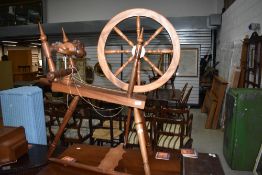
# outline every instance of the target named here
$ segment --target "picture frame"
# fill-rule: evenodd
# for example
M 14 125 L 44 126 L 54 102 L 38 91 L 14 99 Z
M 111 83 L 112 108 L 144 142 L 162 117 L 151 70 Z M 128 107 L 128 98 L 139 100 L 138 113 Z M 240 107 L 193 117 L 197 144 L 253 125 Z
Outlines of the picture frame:
M 198 68 L 199 52 L 199 48 L 197 47 L 184 47 L 186 48 L 181 47 L 181 51 L 180 56 L 179 66 L 176 73 L 176 76 L 181 77 L 197 77 L 198 75 Z
M 256 159 L 255 165 L 253 170 L 253 174 L 256 175 L 262 175 L 262 143 Z

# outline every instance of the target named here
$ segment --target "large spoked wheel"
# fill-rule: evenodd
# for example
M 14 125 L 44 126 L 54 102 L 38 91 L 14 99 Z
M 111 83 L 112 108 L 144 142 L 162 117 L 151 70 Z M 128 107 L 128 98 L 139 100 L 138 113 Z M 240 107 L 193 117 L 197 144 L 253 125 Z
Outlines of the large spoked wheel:
M 138 8 L 136 9 L 131 9 L 120 13 L 111 19 L 106 25 L 102 31 L 98 43 L 98 57 L 99 63 L 105 75 L 113 84 L 122 89 L 127 91 L 129 84 L 117 78 L 118 75 L 124 70 L 127 65 L 133 63 L 137 54 L 139 58 L 139 62 L 142 58 L 158 75 L 158 79 L 148 84 L 140 85 L 140 82 L 134 86 L 133 92 L 145 92 L 153 90 L 165 84 L 171 77 L 174 73 L 178 65 L 180 57 L 180 46 L 178 37 L 176 32 L 173 26 L 166 18 L 159 14 L 151 10 Z M 112 30 L 113 30 L 124 40 L 130 45 L 130 50 L 105 50 L 106 44 L 108 37 Z M 136 25 L 137 39 L 136 43 L 128 39 L 128 38 L 117 26 L 121 21 L 136 17 Z M 170 38 L 172 49 L 147 49 L 147 47 L 151 41 L 159 35 L 165 28 Z M 120 53 L 132 53 L 132 56 L 120 67 L 113 73 L 109 67 L 107 62 L 106 55 L 109 54 L 118 54 Z M 164 73 L 145 55 L 147 54 L 162 54 L 164 53 L 168 53 L 172 55 L 171 61 L 168 67 Z M 140 22 L 141 17 L 149 18 L 160 24 L 160 26 L 145 42 L 143 36 L 143 27 Z M 137 82 L 139 82 L 140 67 L 138 63 L 137 76 Z M 136 48 L 140 47 L 140 49 Z

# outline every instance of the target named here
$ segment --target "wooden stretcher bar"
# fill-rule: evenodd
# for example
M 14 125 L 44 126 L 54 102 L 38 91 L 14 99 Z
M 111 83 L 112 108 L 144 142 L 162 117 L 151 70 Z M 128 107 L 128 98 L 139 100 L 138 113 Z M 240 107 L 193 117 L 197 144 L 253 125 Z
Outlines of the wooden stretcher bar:
M 120 91 L 103 88 L 94 86 L 79 84 L 69 84 L 71 85 L 64 84 L 60 82 L 53 82 L 52 85 L 52 91 L 55 92 L 61 92 L 89 98 L 102 100 L 110 103 L 114 103 L 127 106 L 136 108 L 140 109 L 144 109 L 145 105 L 146 97 L 145 95 L 138 94 L 134 94 L 130 97 L 127 97 L 127 93 L 124 91 Z

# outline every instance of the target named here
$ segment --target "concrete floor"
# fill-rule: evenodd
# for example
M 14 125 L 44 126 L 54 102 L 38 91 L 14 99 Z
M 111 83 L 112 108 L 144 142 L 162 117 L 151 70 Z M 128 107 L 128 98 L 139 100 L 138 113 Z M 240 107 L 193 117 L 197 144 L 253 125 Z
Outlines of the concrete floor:
M 253 175 L 253 173 L 248 171 L 236 171 L 231 169 L 228 165 L 224 157 L 223 152 L 223 136 L 224 134 L 222 130 L 205 129 L 205 123 L 207 116 L 205 113 L 201 113 L 199 109 L 191 109 L 192 112 L 194 116 L 193 121 L 192 132 L 193 144 L 193 148 L 194 148 L 199 152 L 211 153 L 215 153 L 219 156 L 223 169 L 224 169 L 225 175 Z
M 223 134 L 224 134 L 222 130 L 205 129 L 205 123 L 207 116 L 205 113 L 201 113 L 199 109 L 191 109 L 192 112 L 194 117 L 193 120 L 192 132 L 193 144 L 193 148 L 194 148 L 199 152 L 212 153 L 216 153 L 219 157 L 223 168 L 225 173 L 225 175 L 253 175 L 253 173 L 248 171 L 236 171 L 231 169 L 228 165 L 223 155 Z M 0 112 L 0 128 L 2 124 L 1 117 L 1 110 Z

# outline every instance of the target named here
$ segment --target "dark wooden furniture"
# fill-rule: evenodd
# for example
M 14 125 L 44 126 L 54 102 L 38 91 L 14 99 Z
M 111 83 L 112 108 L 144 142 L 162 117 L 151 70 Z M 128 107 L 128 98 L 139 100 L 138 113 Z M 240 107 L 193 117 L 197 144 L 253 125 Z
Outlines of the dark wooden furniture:
M 116 104 L 99 101 L 96 101 L 100 103 L 92 106 L 94 107 L 92 107 L 86 108 L 86 114 L 91 117 L 90 118 L 89 122 L 90 130 L 90 143 L 93 144 L 97 141 L 97 144 L 102 146 L 104 142 L 105 143 L 110 143 L 111 147 L 115 146 L 122 142 L 123 142 L 124 126 L 124 118 L 122 114 L 122 112 L 123 106 L 117 105 Z M 94 124 L 93 120 L 101 121 L 98 123 L 100 124 L 94 125 Z
M 67 124 L 63 133 L 60 139 L 60 143 L 62 144 L 66 144 L 81 143 L 88 139 L 90 136 L 89 125 L 88 116 L 91 116 L 85 114 L 84 110 L 86 107 L 86 105 L 78 104 L 78 105 L 72 116 L 72 117 Z M 60 100 L 45 100 L 44 105 L 46 124 L 47 130 L 47 134 L 48 142 L 51 143 L 55 137 L 62 122 L 65 113 L 67 109 L 67 104 L 64 102 Z
M 198 156 L 198 158 L 191 158 L 183 157 L 183 175 L 224 175 L 224 172 L 219 159 L 218 155 L 214 154 L 216 156 L 214 157 L 212 156 L 207 153 L 199 153 Z
M 70 147 L 63 152 L 58 158 L 62 158 L 68 156 L 75 158 L 77 163 L 79 163 L 95 167 L 97 167 L 104 158 L 109 151 L 111 149 L 107 147 L 103 147 L 79 144 L 75 144 Z M 126 149 L 122 159 L 119 161 L 117 166 L 114 171 L 137 175 L 144 174 L 143 162 L 140 151 L 131 149 Z M 170 160 L 161 160 L 155 159 L 155 154 L 149 155 L 149 162 L 152 175 L 179 175 L 181 166 L 180 156 L 173 153 L 170 158 Z M 81 169 L 79 168 L 74 168 L 69 166 L 65 166 L 52 162 L 51 162 L 38 173 L 38 175 L 49 175 L 53 174 L 74 175 L 86 175 L 86 174 L 90 175 L 95 174 L 93 175 L 97 175 L 100 173 Z M 109 174 L 109 171 L 105 172 Z
M 14 71 L 13 76 L 15 82 L 18 81 L 29 81 L 29 82 L 38 79 L 36 78 L 37 72 L 15 72 Z
M 0 68 L 1 72 L 4 72 L 0 74 L 1 83 L 0 84 L 0 90 L 3 90 L 13 88 L 14 84 L 13 79 L 12 62 L 10 61 L 0 61 Z
M 143 129 L 146 129 L 148 134 L 148 138 L 150 139 L 150 143 L 152 144 L 153 137 L 152 118 L 153 117 L 157 115 L 158 115 L 158 109 L 162 108 L 161 107 L 160 104 L 156 103 L 159 101 L 153 101 L 151 100 L 146 102 L 147 106 L 146 104 L 144 111 L 143 109 L 143 113 L 145 120 L 145 128 Z M 136 132 L 135 124 L 134 120 L 130 122 L 129 131 L 127 139 L 127 147 L 137 147 L 139 146 L 138 139 L 137 130 Z
M 190 86 L 188 90 L 187 91 L 183 89 L 182 90 L 181 96 L 180 96 L 179 100 L 176 100 L 176 108 L 183 109 L 189 108 L 188 107 L 188 102 L 191 92 L 193 88 L 193 86 Z
M 181 90 L 177 89 L 171 90 L 173 89 L 160 89 L 162 88 L 158 89 L 158 96 L 156 96 L 156 94 L 152 91 L 148 92 L 147 95 L 147 99 L 160 100 L 170 102 L 174 102 L 179 101 L 179 100 L 181 97 Z
M 245 38 L 243 44 L 242 48 L 241 63 L 241 69 L 239 86 L 237 87 L 254 88 L 260 88 L 261 86 L 261 73 L 262 69 L 261 65 L 262 61 L 262 55 L 261 51 L 262 47 L 262 36 L 259 36 L 256 32 L 252 33 L 252 34 L 250 38 Z
M 220 77 L 219 76 L 215 76 L 214 75 L 211 89 L 206 93 L 205 98 L 203 104 L 201 108 L 201 112 L 203 112 L 207 113 L 208 116 L 206 121 L 205 128 L 211 129 L 210 128 L 214 129 L 218 128 L 220 111 L 221 111 L 224 97 L 226 89 L 228 83 Z
M 47 131 L 47 137 L 48 143 L 51 143 L 53 140 L 58 130 L 62 120 L 67 107 L 65 103 L 61 101 L 55 101 L 47 100 L 45 101 L 44 102 L 44 108 L 45 116 Z M 59 140 L 63 142 L 64 136 L 64 134 Z
M 1 128 L 0 129 L 0 165 L 6 164 L 7 163 L 16 161 L 18 158 L 27 153 L 28 149 L 27 145 L 28 145 L 25 134 L 25 130 L 23 126 L 17 127 L 5 126 Z
M 188 83 L 185 83 L 185 84 L 182 89 L 181 91 L 180 98 L 180 100 L 182 96 L 183 97 L 188 85 Z M 173 95 L 174 98 L 177 99 L 176 96 L 176 92 L 174 92 Z
M 38 173 L 41 168 L 47 164 L 47 156 L 48 146 L 42 145 L 33 144 L 28 150 L 28 153 L 19 158 L 16 163 L 11 164 L 4 166 L 3 165 L 0 169 L 0 174 L 6 174 L 11 175 L 20 174 L 33 175 Z
M 180 148 L 191 148 L 192 146 L 193 139 L 191 137 L 192 124 L 193 116 L 188 109 L 180 109 L 162 108 L 164 109 L 160 109 L 160 112 L 159 117 L 153 117 L 153 124 L 154 142 L 153 146 L 155 150 L 161 150 L 171 152 L 180 150 Z

